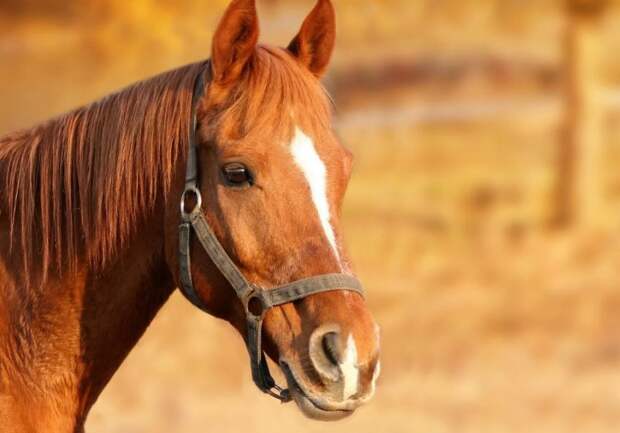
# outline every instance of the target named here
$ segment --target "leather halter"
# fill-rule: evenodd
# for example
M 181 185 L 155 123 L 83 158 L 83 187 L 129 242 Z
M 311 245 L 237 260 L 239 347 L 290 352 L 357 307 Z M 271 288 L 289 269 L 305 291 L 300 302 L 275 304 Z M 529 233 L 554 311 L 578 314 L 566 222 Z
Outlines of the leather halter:
M 181 214 L 182 222 L 179 227 L 179 254 L 181 290 L 188 300 L 203 311 L 208 309 L 197 293 L 192 282 L 190 252 L 192 231 L 217 268 L 231 285 L 244 307 L 246 316 L 247 328 L 246 344 L 249 353 L 253 380 L 260 390 L 284 402 L 292 401 L 289 391 L 278 386 L 271 376 L 262 347 L 262 323 L 267 311 L 271 308 L 296 301 L 315 294 L 331 291 L 342 290 L 356 292 L 363 296 L 362 284 L 350 274 L 327 274 L 296 281 L 276 288 L 266 289 L 255 286 L 247 280 L 222 246 L 211 229 L 202 211 L 202 198 L 199 188 L 197 128 L 197 105 L 205 90 L 205 73 L 210 75 L 211 65 L 207 63 L 206 71 L 197 77 L 192 98 L 192 111 L 190 128 L 185 187 L 181 200 Z M 191 211 L 187 213 L 186 200 L 192 195 L 196 201 Z

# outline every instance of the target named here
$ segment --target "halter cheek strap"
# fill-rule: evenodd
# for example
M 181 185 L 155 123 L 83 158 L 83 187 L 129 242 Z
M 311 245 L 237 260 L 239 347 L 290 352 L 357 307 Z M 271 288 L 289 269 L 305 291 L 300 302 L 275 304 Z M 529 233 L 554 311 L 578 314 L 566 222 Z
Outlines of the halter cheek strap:
M 196 80 L 193 94 L 191 123 L 187 163 L 185 189 L 181 199 L 181 223 L 179 227 L 179 244 L 180 288 L 187 299 L 198 308 L 206 311 L 206 307 L 194 287 L 191 274 L 191 236 L 193 232 L 200 244 L 217 268 L 229 283 L 242 303 L 245 311 L 247 328 L 246 343 L 250 358 L 253 382 L 264 392 L 284 402 L 291 401 L 290 392 L 277 386 L 270 373 L 262 346 L 262 323 L 268 310 L 274 307 L 290 303 L 318 293 L 340 290 L 356 292 L 363 296 L 362 284 L 350 274 L 331 274 L 321 275 L 297 281 L 276 288 L 264 290 L 248 282 L 221 244 L 211 229 L 202 211 L 202 199 L 198 184 L 198 159 L 196 130 L 197 126 L 196 107 L 204 91 L 205 79 L 202 72 Z M 188 212 L 186 206 L 190 194 L 196 200 L 192 210 Z

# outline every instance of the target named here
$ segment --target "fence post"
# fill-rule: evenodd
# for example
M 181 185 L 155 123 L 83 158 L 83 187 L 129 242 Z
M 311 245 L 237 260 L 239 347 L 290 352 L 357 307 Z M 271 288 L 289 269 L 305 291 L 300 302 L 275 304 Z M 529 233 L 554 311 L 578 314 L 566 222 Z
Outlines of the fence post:
M 564 0 L 568 19 L 564 43 L 564 67 L 566 75 L 564 101 L 564 128 L 559 150 L 556 192 L 555 222 L 562 227 L 590 226 L 594 225 L 601 198 L 601 180 L 599 173 L 601 159 L 603 111 L 600 98 L 600 77 L 601 45 L 599 24 L 608 4 L 608 0 Z

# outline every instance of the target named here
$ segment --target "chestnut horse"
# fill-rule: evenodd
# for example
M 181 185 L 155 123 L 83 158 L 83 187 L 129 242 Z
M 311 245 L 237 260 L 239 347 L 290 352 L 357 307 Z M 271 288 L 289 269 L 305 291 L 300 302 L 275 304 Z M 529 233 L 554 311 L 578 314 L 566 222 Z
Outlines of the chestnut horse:
M 335 14 L 330 0 L 320 0 L 287 49 L 258 46 L 258 21 L 254 0 L 233 0 L 215 33 L 210 61 L 186 66 L 143 82 L 39 126 L 0 138 L 0 431 L 4 433 L 81 432 L 90 407 L 173 291 L 183 285 L 179 251 L 180 198 L 184 192 L 190 140 L 195 142 L 202 206 L 196 207 L 236 271 L 254 287 L 271 289 L 305 278 L 329 274 L 352 275 L 351 265 L 341 239 L 340 210 L 351 171 L 352 157 L 332 133 L 330 101 L 320 84 L 335 45 Z M 318 419 L 340 419 L 371 398 L 379 370 L 378 329 L 361 295 L 345 288 L 305 294 L 305 297 L 266 310 L 260 343 L 284 372 L 292 397 L 305 415 Z M 212 315 L 230 322 L 251 345 L 246 326 L 248 311 L 208 252 L 193 238 L 191 276 L 196 304 Z M 193 89 L 204 80 L 205 86 L 197 93 Z

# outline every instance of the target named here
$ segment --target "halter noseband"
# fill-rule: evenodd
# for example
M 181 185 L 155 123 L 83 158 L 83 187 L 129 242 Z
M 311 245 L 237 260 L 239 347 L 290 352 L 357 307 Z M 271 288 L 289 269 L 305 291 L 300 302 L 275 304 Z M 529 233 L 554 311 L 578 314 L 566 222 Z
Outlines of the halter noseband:
M 190 243 L 192 228 L 203 248 L 221 273 L 231 285 L 244 307 L 246 316 L 247 328 L 246 344 L 250 356 L 252 376 L 254 382 L 260 390 L 284 402 L 292 401 L 289 390 L 278 387 L 271 375 L 262 346 L 262 325 L 266 312 L 271 308 L 296 301 L 318 293 L 340 290 L 356 292 L 363 296 L 362 284 L 350 274 L 331 274 L 321 275 L 297 281 L 272 289 L 263 289 L 249 283 L 222 246 L 208 224 L 202 212 L 202 200 L 198 180 L 198 158 L 196 133 L 197 127 L 197 105 L 204 92 L 205 84 L 205 74 L 210 74 L 210 68 L 208 63 L 205 72 L 201 72 L 196 80 L 192 100 L 192 111 L 190 128 L 185 187 L 181 200 L 181 212 L 182 222 L 179 227 L 179 256 L 181 289 L 186 298 L 199 309 L 205 311 L 206 307 L 194 288 L 191 274 Z M 191 211 L 187 213 L 186 200 L 190 194 L 195 197 L 195 203 Z

